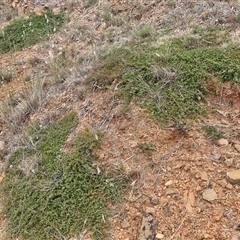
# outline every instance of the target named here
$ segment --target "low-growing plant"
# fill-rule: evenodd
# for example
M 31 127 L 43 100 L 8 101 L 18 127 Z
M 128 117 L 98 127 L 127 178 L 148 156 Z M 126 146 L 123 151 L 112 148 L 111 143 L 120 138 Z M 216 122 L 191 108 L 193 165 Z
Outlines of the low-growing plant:
M 111 14 L 110 8 L 107 6 L 105 6 L 103 12 L 102 16 L 104 21 L 105 21 L 108 25 L 112 17 Z
M 237 54 L 239 47 L 231 45 L 223 47 L 214 42 L 210 44 L 200 37 L 197 38 L 198 43 L 194 40 L 195 36 L 182 37 L 174 38 L 164 41 L 155 36 L 148 38 L 131 41 L 119 48 L 111 51 L 102 59 L 93 72 L 89 74 L 86 80 L 88 82 L 94 83 L 101 87 L 107 87 L 114 88 L 118 83 L 118 94 L 128 102 L 133 101 L 143 107 L 146 107 L 159 121 L 163 123 L 167 121 L 181 122 L 188 118 L 194 119 L 206 112 L 204 106 L 199 103 L 205 99 L 204 95 L 210 92 L 207 88 L 208 81 L 213 77 L 216 78 L 218 82 L 231 81 L 235 83 L 240 83 L 240 69 L 239 58 Z
M 222 138 L 223 138 L 224 135 L 223 132 L 220 131 L 217 127 L 208 125 L 205 125 L 200 128 L 208 135 L 206 136 L 209 136 L 212 140 L 216 140 Z
M 141 149 L 142 152 L 146 153 L 150 153 L 156 150 L 156 149 L 153 143 L 143 142 L 145 143 L 138 143 L 137 146 L 140 150 Z
M 99 1 L 97 0 L 86 0 L 86 4 L 88 8 L 89 7 L 97 3 Z
M 30 79 L 30 82 L 24 87 L 22 89 L 19 93 L 17 97 L 16 94 L 10 94 L 6 98 L 0 105 L 0 121 L 4 122 L 10 129 L 14 130 L 19 129 L 19 128 L 29 114 L 36 110 L 38 106 L 42 104 L 43 98 L 44 86 L 45 82 L 44 80 L 36 79 L 34 80 Z
M 214 46 L 223 44 L 227 42 L 228 38 L 229 29 L 218 27 L 220 26 L 211 26 L 205 27 L 197 26 L 193 29 L 193 33 L 196 35 L 188 39 L 193 42 L 190 44 L 191 48 L 205 46 Z
M 13 76 L 13 75 L 12 71 L 6 70 L 0 70 L 0 83 L 3 85 L 8 83 L 12 80 Z
M 152 27 L 148 25 L 146 25 L 137 30 L 136 35 L 139 37 L 144 38 L 149 37 L 152 33 Z
M 72 236 L 79 236 L 84 230 L 88 230 L 95 239 L 106 239 L 104 228 L 107 226 L 107 218 L 108 214 L 107 205 L 119 199 L 123 191 L 124 181 L 122 177 L 115 178 L 114 174 L 106 171 L 102 168 L 93 165 L 93 161 L 97 158 L 95 151 L 100 145 L 102 134 L 88 129 L 82 131 L 72 141 L 64 146 L 69 151 L 61 151 L 69 134 L 78 124 L 78 119 L 76 113 L 72 112 L 56 122 L 51 123 L 47 126 L 35 125 L 30 129 L 22 141 L 22 145 L 11 155 L 3 186 L 5 202 L 3 212 L 7 220 L 8 239 L 14 239 L 18 238 L 31 240 L 66 239 Z
M 5 27 L 3 29 L 0 34 L 0 53 L 5 53 L 11 51 L 21 50 L 24 48 L 28 47 L 41 41 L 46 39 L 49 35 L 59 30 L 66 20 L 66 14 L 63 12 L 56 14 L 50 11 L 49 11 L 41 15 L 31 15 L 28 19 L 20 18 L 14 21 Z
M 66 55 L 65 51 L 64 51 L 57 56 L 52 58 L 51 61 L 50 66 L 54 82 L 56 83 L 59 82 L 63 82 L 67 77 L 68 72 L 69 74 L 69 68 L 70 62 L 67 56 Z

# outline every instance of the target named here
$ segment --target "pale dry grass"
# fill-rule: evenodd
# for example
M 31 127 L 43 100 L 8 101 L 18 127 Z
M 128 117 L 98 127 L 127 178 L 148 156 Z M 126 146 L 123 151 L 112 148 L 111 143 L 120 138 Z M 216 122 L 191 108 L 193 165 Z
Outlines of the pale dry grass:
M 10 94 L 7 97 L 0 107 L 0 121 L 4 123 L 11 129 L 15 130 L 19 128 L 21 124 L 23 124 L 29 114 L 31 113 L 40 106 L 43 100 L 44 86 L 45 82 L 46 81 L 42 80 L 37 79 L 39 80 L 33 80 L 27 85 L 22 89 L 18 95 Z

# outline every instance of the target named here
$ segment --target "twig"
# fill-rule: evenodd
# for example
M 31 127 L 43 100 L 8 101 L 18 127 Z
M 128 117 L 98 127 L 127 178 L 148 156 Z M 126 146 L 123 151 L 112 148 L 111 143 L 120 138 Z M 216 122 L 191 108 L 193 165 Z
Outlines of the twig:
M 79 236 L 79 240 L 83 240 L 84 238 L 85 232 L 86 234 L 86 228 L 85 230 L 86 227 L 87 219 L 85 219 L 83 225 L 82 232 Z
M 185 216 L 180 224 L 174 233 L 171 237 L 170 240 L 173 239 L 182 226 L 185 220 L 187 215 L 185 215 Z
M 80 22 L 86 17 L 91 14 L 95 12 L 98 7 L 99 9 L 100 4 L 101 6 L 101 1 L 99 1 L 97 5 L 89 10 L 90 11 L 86 11 L 86 13 L 82 15 L 83 16 L 79 19 L 79 23 Z
M 110 104 L 109 103 L 110 107 L 107 113 L 104 117 L 100 124 L 99 128 L 100 128 L 108 121 L 106 120 L 112 121 L 108 119 L 111 117 L 110 116 L 111 113 L 114 105 L 116 101 L 115 97 L 116 95 L 117 90 L 118 92 L 118 85 L 120 84 L 117 84 L 114 89 L 114 92 L 111 103 Z

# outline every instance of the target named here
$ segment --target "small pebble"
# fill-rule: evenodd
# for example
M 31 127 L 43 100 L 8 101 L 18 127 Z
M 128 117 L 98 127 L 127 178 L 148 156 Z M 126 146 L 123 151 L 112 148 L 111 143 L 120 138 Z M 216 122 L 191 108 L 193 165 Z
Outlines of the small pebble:
M 228 140 L 226 139 L 222 139 L 224 138 L 218 140 L 218 145 L 221 146 L 227 146 L 228 144 Z
M 156 239 L 163 239 L 164 237 L 164 235 L 159 233 L 159 234 L 156 235 Z

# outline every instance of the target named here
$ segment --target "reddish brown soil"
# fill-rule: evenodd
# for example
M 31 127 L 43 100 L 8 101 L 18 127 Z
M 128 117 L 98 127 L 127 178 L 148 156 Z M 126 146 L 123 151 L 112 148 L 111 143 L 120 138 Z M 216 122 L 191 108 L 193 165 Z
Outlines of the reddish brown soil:
M 142 234 L 142 223 L 146 214 L 150 214 L 154 219 L 155 235 L 167 240 L 192 240 L 196 239 L 233 240 L 240 239 L 239 227 L 240 223 L 240 186 L 230 184 L 226 177 L 227 172 L 240 168 L 240 153 L 236 146 L 240 141 L 240 87 L 227 83 L 221 86 L 217 85 L 214 78 L 209 83 L 208 88 L 217 94 L 207 96 L 204 103 L 211 114 L 196 121 L 190 121 L 184 126 L 170 125 L 163 127 L 146 111 L 131 102 L 129 111 L 122 115 L 123 104 L 112 90 L 103 90 L 97 89 L 90 94 L 81 83 L 86 73 L 92 66 L 95 59 L 115 44 L 108 42 L 109 36 L 126 40 L 139 25 L 150 24 L 157 30 L 165 26 L 177 29 L 172 34 L 177 35 L 187 32 L 189 28 L 201 24 L 209 25 L 216 21 L 224 26 L 231 26 L 234 30 L 232 34 L 235 43 L 239 38 L 239 24 L 233 20 L 240 8 L 239 1 L 203 1 L 184 3 L 177 1 L 102 1 L 88 8 L 79 2 L 73 9 L 68 8 L 71 20 L 66 29 L 55 35 L 45 42 L 16 53 L 0 55 L 0 69 L 10 69 L 13 73 L 13 79 L 9 84 L 0 86 L 0 100 L 3 101 L 9 93 L 18 93 L 26 84 L 26 76 L 51 78 L 53 77 L 48 67 L 51 62 L 51 53 L 56 57 L 64 48 L 72 63 L 71 68 L 75 70 L 75 63 L 79 56 L 85 59 L 84 68 L 81 73 L 75 71 L 71 71 L 68 79 L 63 83 L 58 84 L 56 88 L 51 90 L 46 101 L 35 111 L 30 114 L 25 124 L 36 119 L 43 123 L 56 119 L 73 109 L 79 114 L 79 125 L 76 131 L 89 126 L 104 133 L 104 137 L 97 163 L 127 175 L 130 179 L 130 191 L 126 194 L 124 202 L 115 207 L 110 221 L 113 227 L 109 234 L 111 240 L 138 240 Z M 224 133 L 227 144 L 212 140 L 200 128 L 205 125 L 214 126 Z M 102 14 L 105 6 L 109 6 L 114 17 L 122 18 L 123 26 L 107 26 L 103 19 Z M 21 136 L 21 128 L 16 136 L 2 123 L 0 139 L 6 141 L 10 151 L 17 138 Z M 203 198 L 203 194 L 206 189 L 213 189 L 218 197 L 212 201 L 207 201 Z M 154 151 L 146 152 L 139 146 L 146 143 L 154 145 Z M 31 60 L 37 58 L 41 60 L 37 65 Z M 91 239 L 86 232 L 85 240 Z M 220 11 L 213 12 L 214 7 Z M 153 237 L 145 240 L 157 239 Z

